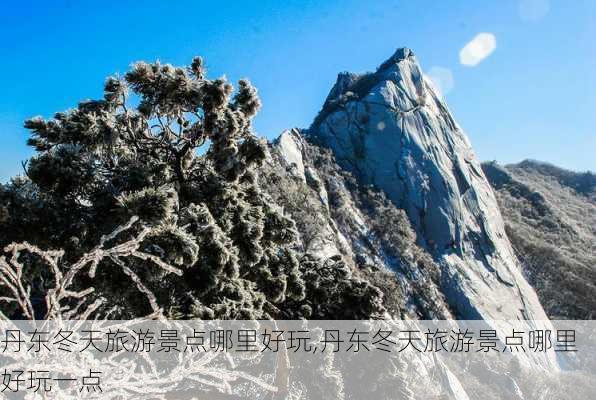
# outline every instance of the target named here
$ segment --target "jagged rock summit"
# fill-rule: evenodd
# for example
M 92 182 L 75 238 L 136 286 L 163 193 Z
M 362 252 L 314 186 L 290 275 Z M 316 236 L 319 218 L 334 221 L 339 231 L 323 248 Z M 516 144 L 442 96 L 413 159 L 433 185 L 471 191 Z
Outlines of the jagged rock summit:
M 309 141 L 330 148 L 341 166 L 354 174 L 361 184 L 373 186 L 385 192 L 394 204 L 405 210 L 416 232 L 419 243 L 430 252 L 442 269 L 441 286 L 448 302 L 459 318 L 492 320 L 547 319 L 534 291 L 523 277 L 516 257 L 505 233 L 502 219 L 492 190 L 466 136 L 452 116 L 443 100 L 425 77 L 413 53 L 408 48 L 398 50 L 373 73 L 359 74 L 341 73 L 313 124 L 305 133 Z

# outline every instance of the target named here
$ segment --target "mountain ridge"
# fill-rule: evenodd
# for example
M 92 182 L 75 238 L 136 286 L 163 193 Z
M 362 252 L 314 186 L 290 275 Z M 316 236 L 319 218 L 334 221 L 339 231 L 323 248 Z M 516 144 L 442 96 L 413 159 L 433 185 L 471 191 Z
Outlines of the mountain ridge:
M 504 219 L 507 233 L 522 263 L 525 275 L 536 290 L 543 305 L 551 318 L 570 319 L 594 319 L 596 284 L 596 216 L 596 198 L 594 194 L 595 177 L 591 172 L 579 173 L 560 168 L 548 163 L 526 160 L 519 163 L 502 166 L 494 162 L 483 163 L 483 168 L 495 192 Z

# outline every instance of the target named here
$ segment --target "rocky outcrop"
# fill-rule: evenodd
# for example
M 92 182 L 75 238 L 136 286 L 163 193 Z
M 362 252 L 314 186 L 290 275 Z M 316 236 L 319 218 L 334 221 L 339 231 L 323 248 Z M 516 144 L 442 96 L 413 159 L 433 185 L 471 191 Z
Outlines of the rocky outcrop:
M 405 213 L 399 209 L 382 193 L 360 185 L 351 173 L 341 168 L 329 150 L 309 143 L 297 128 L 285 132 L 271 144 L 270 156 L 259 173 L 260 182 L 275 202 L 282 205 L 295 222 L 301 239 L 302 251 L 324 259 L 339 255 L 351 268 L 354 273 L 382 290 L 390 318 L 441 319 L 454 318 L 440 289 L 440 269 L 428 253 L 416 243 L 416 236 Z
M 524 278 L 506 235 L 495 197 L 465 134 L 454 120 L 446 105 L 426 79 L 412 52 L 407 49 L 400 49 L 373 73 L 359 75 L 342 73 L 307 135 L 309 140 L 331 148 L 341 166 L 355 175 L 361 184 L 373 186 L 383 191 L 396 206 L 405 210 L 415 230 L 419 242 L 442 268 L 441 288 L 456 315 L 464 319 L 506 320 L 527 319 L 541 320 L 547 318 L 534 291 Z

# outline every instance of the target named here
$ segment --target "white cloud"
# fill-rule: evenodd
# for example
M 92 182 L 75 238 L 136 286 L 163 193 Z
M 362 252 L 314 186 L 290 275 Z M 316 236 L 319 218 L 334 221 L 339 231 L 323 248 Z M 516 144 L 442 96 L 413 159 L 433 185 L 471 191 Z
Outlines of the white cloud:
M 455 83 L 452 71 L 450 69 L 438 66 L 433 66 L 425 75 L 426 78 L 429 79 L 438 93 L 439 96 L 443 97 L 449 93 L 454 87 Z
M 461 64 L 468 66 L 475 66 L 489 56 L 496 48 L 496 39 L 493 33 L 479 33 L 460 50 L 459 56 Z
M 520 0 L 518 9 L 519 11 L 520 18 L 525 21 L 537 21 L 545 17 L 548 13 L 550 9 L 550 4 L 549 0 Z

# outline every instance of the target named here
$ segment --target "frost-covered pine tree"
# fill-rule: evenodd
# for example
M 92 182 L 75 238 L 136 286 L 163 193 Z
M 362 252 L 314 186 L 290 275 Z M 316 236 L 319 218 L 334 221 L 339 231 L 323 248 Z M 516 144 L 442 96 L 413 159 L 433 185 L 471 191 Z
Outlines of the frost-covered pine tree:
M 61 262 L 65 269 L 96 246 L 104 236 L 136 215 L 140 222 L 113 239 L 115 245 L 149 227 L 139 249 L 152 257 L 103 258 L 94 278 L 95 296 L 104 298 L 113 318 L 126 318 L 148 314 L 150 306 L 117 263 L 122 263 L 142 281 L 168 317 L 231 318 L 335 318 L 334 310 L 342 310 L 342 317 L 360 318 L 382 313 L 381 296 L 376 288 L 352 277 L 339 260 L 319 261 L 296 252 L 296 232 L 294 224 L 259 187 L 255 169 L 267 155 L 266 143 L 252 135 L 251 121 L 261 105 L 256 91 L 247 80 L 241 80 L 236 91 L 225 79 L 207 79 L 203 60 L 197 56 L 188 69 L 166 64 L 138 62 L 122 78 L 110 77 L 105 83 L 103 99 L 81 102 L 75 109 L 55 114 L 53 119 L 32 118 L 24 124 L 33 133 L 28 143 L 38 152 L 26 165 L 26 178 L 18 178 L 0 189 L 0 234 L 2 245 L 26 241 L 45 249 L 65 249 Z M 33 297 L 44 297 L 48 271 L 38 266 L 44 261 L 28 254 L 28 271 L 25 276 Z M 170 274 L 156 260 L 183 271 L 181 276 Z M 35 312 L 44 315 L 44 304 L 33 301 Z M 74 285 L 85 286 L 89 277 L 83 277 Z M 351 308 L 341 307 L 342 298 Z

